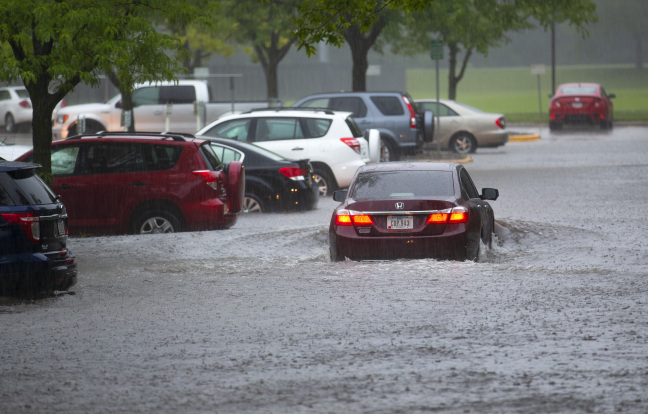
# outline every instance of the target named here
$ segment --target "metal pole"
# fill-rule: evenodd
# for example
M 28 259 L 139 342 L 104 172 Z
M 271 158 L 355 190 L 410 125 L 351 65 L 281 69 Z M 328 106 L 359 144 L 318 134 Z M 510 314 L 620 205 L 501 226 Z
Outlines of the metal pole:
M 542 121 L 542 112 L 541 93 L 541 78 L 539 73 L 537 76 L 538 95 L 539 103 L 539 120 Z
M 439 88 L 440 90 L 439 83 L 439 59 L 435 59 L 436 75 L 436 100 L 437 102 L 435 114 L 436 120 L 436 131 L 437 151 L 441 152 L 440 137 L 439 110 L 440 105 L 439 104 Z

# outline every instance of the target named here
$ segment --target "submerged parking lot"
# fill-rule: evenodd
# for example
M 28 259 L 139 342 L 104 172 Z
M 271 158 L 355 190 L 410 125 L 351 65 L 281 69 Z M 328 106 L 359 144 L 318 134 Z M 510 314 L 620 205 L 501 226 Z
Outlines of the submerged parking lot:
M 330 197 L 321 199 L 317 210 L 302 213 L 246 215 L 230 230 L 166 235 L 73 238 L 68 244 L 79 260 L 79 281 L 72 293 L 30 302 L 0 297 L 0 323 L 4 328 L 0 341 L 0 412 L 27 413 L 189 412 L 248 413 L 325 413 L 348 412 L 397 413 L 444 412 L 619 412 L 642 413 L 648 411 L 648 242 L 645 237 L 645 205 L 648 192 L 648 127 L 618 125 L 611 132 L 594 129 L 566 129 L 555 134 L 543 129 L 537 142 L 511 142 L 501 148 L 478 150 L 468 168 L 477 187 L 498 187 L 501 197 L 492 204 L 497 222 L 497 244 L 476 263 L 423 260 L 330 263 L 328 256 L 327 224 L 335 204 Z

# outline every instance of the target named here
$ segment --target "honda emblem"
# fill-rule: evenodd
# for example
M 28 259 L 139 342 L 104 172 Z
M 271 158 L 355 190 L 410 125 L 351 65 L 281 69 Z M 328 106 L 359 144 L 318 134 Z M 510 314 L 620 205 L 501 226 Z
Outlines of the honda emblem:
M 405 209 L 404 208 L 404 203 L 402 202 L 396 202 L 395 204 L 395 208 L 399 210 Z

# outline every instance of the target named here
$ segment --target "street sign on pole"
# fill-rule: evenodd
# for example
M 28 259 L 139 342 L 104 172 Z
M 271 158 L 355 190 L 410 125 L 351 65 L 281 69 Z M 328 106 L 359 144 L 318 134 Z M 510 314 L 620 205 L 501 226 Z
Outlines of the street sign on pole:
M 444 44 L 443 40 L 431 40 L 431 59 L 436 60 L 444 59 L 443 58 L 443 54 Z
M 545 65 L 541 64 L 537 64 L 535 65 L 531 65 L 531 75 L 537 75 L 538 100 L 539 106 L 539 118 L 542 122 L 542 118 L 541 83 L 541 75 L 544 75 L 546 71 L 545 69 Z

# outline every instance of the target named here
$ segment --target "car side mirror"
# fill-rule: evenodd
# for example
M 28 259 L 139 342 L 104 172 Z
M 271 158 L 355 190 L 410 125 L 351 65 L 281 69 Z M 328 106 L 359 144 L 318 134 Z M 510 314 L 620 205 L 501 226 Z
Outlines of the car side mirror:
M 549 98 L 553 98 L 554 94 L 549 94 L 548 96 Z
M 493 188 L 483 188 L 482 191 L 482 195 L 479 197 L 483 200 L 496 200 L 499 196 L 499 192 L 497 189 Z
M 609 99 L 616 98 L 616 95 L 613 93 L 609 94 L 608 97 Z
M 123 105 L 121 100 L 120 100 L 116 102 L 115 107 L 120 109 L 123 108 Z
M 336 201 L 341 202 L 346 198 L 348 190 L 338 190 L 333 193 L 333 200 Z

